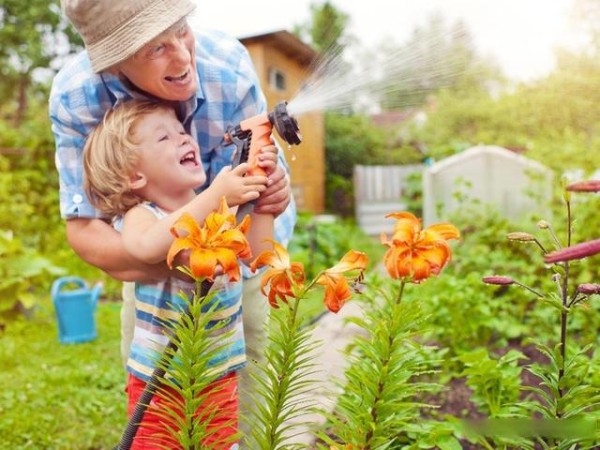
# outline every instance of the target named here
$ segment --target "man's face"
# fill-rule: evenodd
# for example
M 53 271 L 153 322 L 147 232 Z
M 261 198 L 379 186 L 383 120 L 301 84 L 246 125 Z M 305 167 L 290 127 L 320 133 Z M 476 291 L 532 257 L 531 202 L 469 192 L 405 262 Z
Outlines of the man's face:
M 184 101 L 189 99 L 195 94 L 198 82 L 196 70 L 195 51 L 195 39 L 192 31 L 186 21 L 182 20 L 161 34 L 129 58 L 115 68 L 138 88 L 160 99 L 172 101 Z

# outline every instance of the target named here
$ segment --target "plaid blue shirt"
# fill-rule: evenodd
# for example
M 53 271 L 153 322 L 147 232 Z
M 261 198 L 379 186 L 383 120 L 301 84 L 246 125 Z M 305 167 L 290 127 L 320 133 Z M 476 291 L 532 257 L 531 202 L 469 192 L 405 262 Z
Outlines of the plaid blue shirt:
M 207 173 L 208 184 L 224 166 L 230 165 L 235 147 L 224 143 L 224 135 L 231 126 L 236 126 L 243 120 L 266 111 L 266 102 L 249 55 L 240 42 L 222 33 L 213 31 L 196 32 L 196 60 L 199 84 L 196 95 L 189 100 L 178 105 L 178 115 L 187 131 L 198 139 L 202 162 Z M 108 73 L 94 74 L 86 51 L 78 55 L 61 69 L 54 79 L 49 100 L 49 112 L 56 143 L 56 165 L 60 179 L 60 203 L 61 215 L 64 219 L 101 217 L 87 198 L 83 188 L 83 175 L 82 156 L 85 140 L 90 132 L 102 119 L 106 111 L 131 98 L 148 99 L 148 95 L 135 90 L 126 80 Z M 275 240 L 286 246 L 292 235 L 296 219 L 296 210 L 293 198 L 286 211 L 277 218 L 275 224 Z M 280 150 L 280 161 L 289 174 L 289 169 Z

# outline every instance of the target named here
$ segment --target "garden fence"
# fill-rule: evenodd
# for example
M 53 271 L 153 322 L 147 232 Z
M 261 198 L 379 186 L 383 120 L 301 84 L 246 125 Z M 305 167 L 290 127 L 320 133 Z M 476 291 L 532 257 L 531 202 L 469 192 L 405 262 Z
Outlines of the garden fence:
M 377 235 L 382 232 L 391 232 L 394 220 L 381 220 L 388 213 L 406 210 L 406 203 L 403 196 L 409 174 L 423 171 L 423 165 L 408 165 L 366 166 L 358 165 L 354 167 L 355 214 L 357 223 L 368 235 Z

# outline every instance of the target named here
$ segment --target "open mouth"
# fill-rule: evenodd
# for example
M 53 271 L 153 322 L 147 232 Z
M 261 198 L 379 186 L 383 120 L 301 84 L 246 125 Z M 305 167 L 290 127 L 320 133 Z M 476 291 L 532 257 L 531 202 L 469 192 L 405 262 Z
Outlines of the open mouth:
M 195 167 L 199 165 L 198 162 L 197 156 L 195 151 L 190 151 L 183 155 L 183 156 L 180 160 L 180 165 L 186 166 L 190 166 Z
M 164 78 L 168 81 L 173 82 L 180 82 L 185 81 L 188 77 L 189 73 L 189 69 L 182 74 L 178 76 L 167 76 Z

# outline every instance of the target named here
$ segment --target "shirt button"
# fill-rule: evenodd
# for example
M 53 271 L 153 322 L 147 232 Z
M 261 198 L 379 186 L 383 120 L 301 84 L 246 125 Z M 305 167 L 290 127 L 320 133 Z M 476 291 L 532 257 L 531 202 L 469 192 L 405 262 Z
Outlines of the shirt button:
M 82 195 L 79 194 L 75 194 L 72 199 L 75 204 L 79 204 L 82 203 L 83 199 Z

